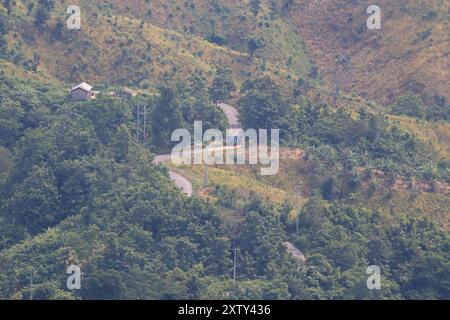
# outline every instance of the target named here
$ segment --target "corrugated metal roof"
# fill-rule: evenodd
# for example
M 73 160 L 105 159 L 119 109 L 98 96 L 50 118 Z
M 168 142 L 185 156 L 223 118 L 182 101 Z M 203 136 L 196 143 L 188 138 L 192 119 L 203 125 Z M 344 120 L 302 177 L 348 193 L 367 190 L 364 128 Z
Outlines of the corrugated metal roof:
M 93 87 L 86 83 L 87 82 L 83 82 L 78 85 L 72 88 L 71 91 L 73 91 L 77 89 L 81 89 L 85 91 L 91 91 Z

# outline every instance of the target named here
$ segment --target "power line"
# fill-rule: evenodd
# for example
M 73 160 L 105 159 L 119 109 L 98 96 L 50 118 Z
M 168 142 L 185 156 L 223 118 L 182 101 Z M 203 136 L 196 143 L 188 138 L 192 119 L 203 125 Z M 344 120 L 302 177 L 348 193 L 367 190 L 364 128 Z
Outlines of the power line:
M 206 188 L 208 185 L 208 166 L 205 162 L 204 180 L 204 187 Z
M 141 140 L 145 143 L 147 136 L 147 105 L 141 106 L 142 105 L 137 105 L 136 120 L 137 125 L 136 126 L 136 142 L 140 144 Z M 141 128 L 143 128 L 142 132 L 143 136 L 141 138 Z M 141 115 L 143 115 L 143 119 L 142 120 Z
M 136 135 L 137 143 L 139 143 L 140 137 L 139 139 L 140 127 L 140 107 L 138 104 L 137 109 L 137 131 Z
M 303 185 L 301 181 L 296 185 L 295 185 L 293 189 L 297 196 L 297 204 L 296 223 L 296 231 L 298 234 L 299 230 L 299 226 L 300 210 L 300 199 Z
M 146 133 L 147 129 L 146 131 L 147 123 L 147 107 L 148 106 L 144 105 L 144 135 L 143 140 L 144 138 L 144 144 L 146 140 Z
M 33 288 L 34 282 L 33 284 L 34 278 L 34 270 L 35 269 L 31 268 L 31 275 L 26 278 L 29 280 L 30 280 L 30 300 L 33 300 Z
M 236 282 L 237 265 L 237 253 L 239 250 L 235 244 L 235 248 L 231 250 L 234 252 L 233 267 L 233 282 Z

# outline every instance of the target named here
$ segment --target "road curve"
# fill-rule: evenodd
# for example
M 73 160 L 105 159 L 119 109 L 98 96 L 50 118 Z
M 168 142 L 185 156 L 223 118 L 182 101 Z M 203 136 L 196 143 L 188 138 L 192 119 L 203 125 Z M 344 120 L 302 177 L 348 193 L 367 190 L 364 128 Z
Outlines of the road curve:
M 153 161 L 154 164 L 158 164 L 163 162 L 171 160 L 171 155 L 169 154 L 165 154 L 163 155 L 156 155 Z
M 170 177 L 174 182 L 176 186 L 180 189 L 190 198 L 193 194 L 193 187 L 191 182 L 179 174 L 175 172 L 171 171 L 169 171 L 169 175 Z M 153 161 L 154 164 L 159 164 L 163 162 L 167 161 L 171 159 L 171 155 L 167 154 L 163 155 L 156 155 Z
M 288 253 L 290 253 L 300 264 L 304 264 L 306 262 L 306 258 L 304 254 L 293 245 L 292 243 L 288 242 L 284 242 L 283 244 L 285 247 Z
M 222 109 L 228 119 L 229 129 L 238 129 L 242 128 L 241 124 L 240 124 L 238 111 L 233 107 L 227 104 L 223 103 L 218 103 L 218 107 Z M 175 182 L 176 186 L 182 190 L 190 198 L 193 194 L 193 187 L 191 182 L 187 179 L 173 171 L 169 171 L 169 175 L 171 179 Z M 306 259 L 305 255 L 299 250 L 290 242 L 284 242 L 283 244 L 288 252 L 301 264 L 305 263 Z M 171 154 L 166 154 L 164 155 L 159 155 L 155 156 L 153 163 L 156 164 L 171 160 Z
M 226 116 L 228 120 L 230 130 L 231 129 L 241 129 L 242 126 L 239 120 L 239 114 L 237 110 L 233 107 L 225 103 L 218 103 L 218 107 L 222 109 Z M 288 252 L 301 264 L 303 264 L 306 262 L 306 258 L 304 254 L 291 243 L 289 242 L 284 242 L 283 244 Z
M 191 197 L 193 194 L 193 187 L 191 182 L 182 176 L 172 171 L 169 171 L 170 178 L 175 182 L 176 186 L 182 190 L 188 197 Z
M 218 103 L 218 107 L 224 112 L 228 120 L 230 130 L 231 129 L 239 129 L 242 127 L 239 120 L 239 115 L 237 110 L 233 107 L 225 103 Z
M 218 107 L 223 110 L 228 120 L 230 130 L 231 129 L 237 129 L 241 128 L 241 124 L 240 124 L 237 110 L 233 107 L 227 104 L 223 103 L 219 103 Z M 180 188 L 187 196 L 191 197 L 193 194 L 193 188 L 192 184 L 189 180 L 177 173 L 173 171 L 169 171 L 169 175 L 179 189 Z M 158 155 L 154 157 L 153 164 L 159 164 L 163 162 L 171 160 L 171 154 L 165 154 L 163 155 Z

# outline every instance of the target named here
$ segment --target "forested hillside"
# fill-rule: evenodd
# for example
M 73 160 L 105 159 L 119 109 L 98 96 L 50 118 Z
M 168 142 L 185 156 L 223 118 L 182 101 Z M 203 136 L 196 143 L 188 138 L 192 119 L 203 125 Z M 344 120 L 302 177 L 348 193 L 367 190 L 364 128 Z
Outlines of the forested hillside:
M 450 299 L 450 182 L 449 9 L 447 1 L 379 1 L 384 13 L 382 31 L 366 30 L 366 1 L 249 0 L 75 1 L 81 10 L 81 30 L 68 30 L 66 9 L 73 1 L 34 0 L 4 0 L 0 2 L 0 299 Z M 260 176 L 258 165 L 237 166 L 211 165 L 205 180 L 205 166 L 154 162 L 155 156 L 171 153 L 171 133 L 180 128 L 193 129 L 194 121 L 203 121 L 203 129 L 228 129 L 227 116 L 217 105 L 218 100 L 235 106 L 243 128 L 280 128 L 281 147 L 280 172 L 274 176 Z M 94 86 L 95 98 L 74 102 L 68 90 L 84 80 Z M 368 266 L 379 266 L 383 275 L 381 290 L 368 290 Z M 69 290 L 66 284 L 70 264 L 82 270 L 81 290 Z M 194 194 L 187 197 L 169 178 L 174 171 L 192 182 Z M 285 248 L 295 248 L 300 258 Z

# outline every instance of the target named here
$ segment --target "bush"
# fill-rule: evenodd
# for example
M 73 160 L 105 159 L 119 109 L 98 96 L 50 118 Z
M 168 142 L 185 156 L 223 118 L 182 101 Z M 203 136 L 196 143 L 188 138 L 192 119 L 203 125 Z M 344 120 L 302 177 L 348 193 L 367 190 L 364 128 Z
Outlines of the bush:
M 398 98 L 392 108 L 392 113 L 396 115 L 404 115 L 418 118 L 423 119 L 425 116 L 424 108 L 421 101 L 417 97 L 410 95 L 406 95 Z
M 207 39 L 209 42 L 214 43 L 221 46 L 225 45 L 227 42 L 226 38 L 224 36 L 217 34 L 213 33 L 215 34 L 210 35 Z

